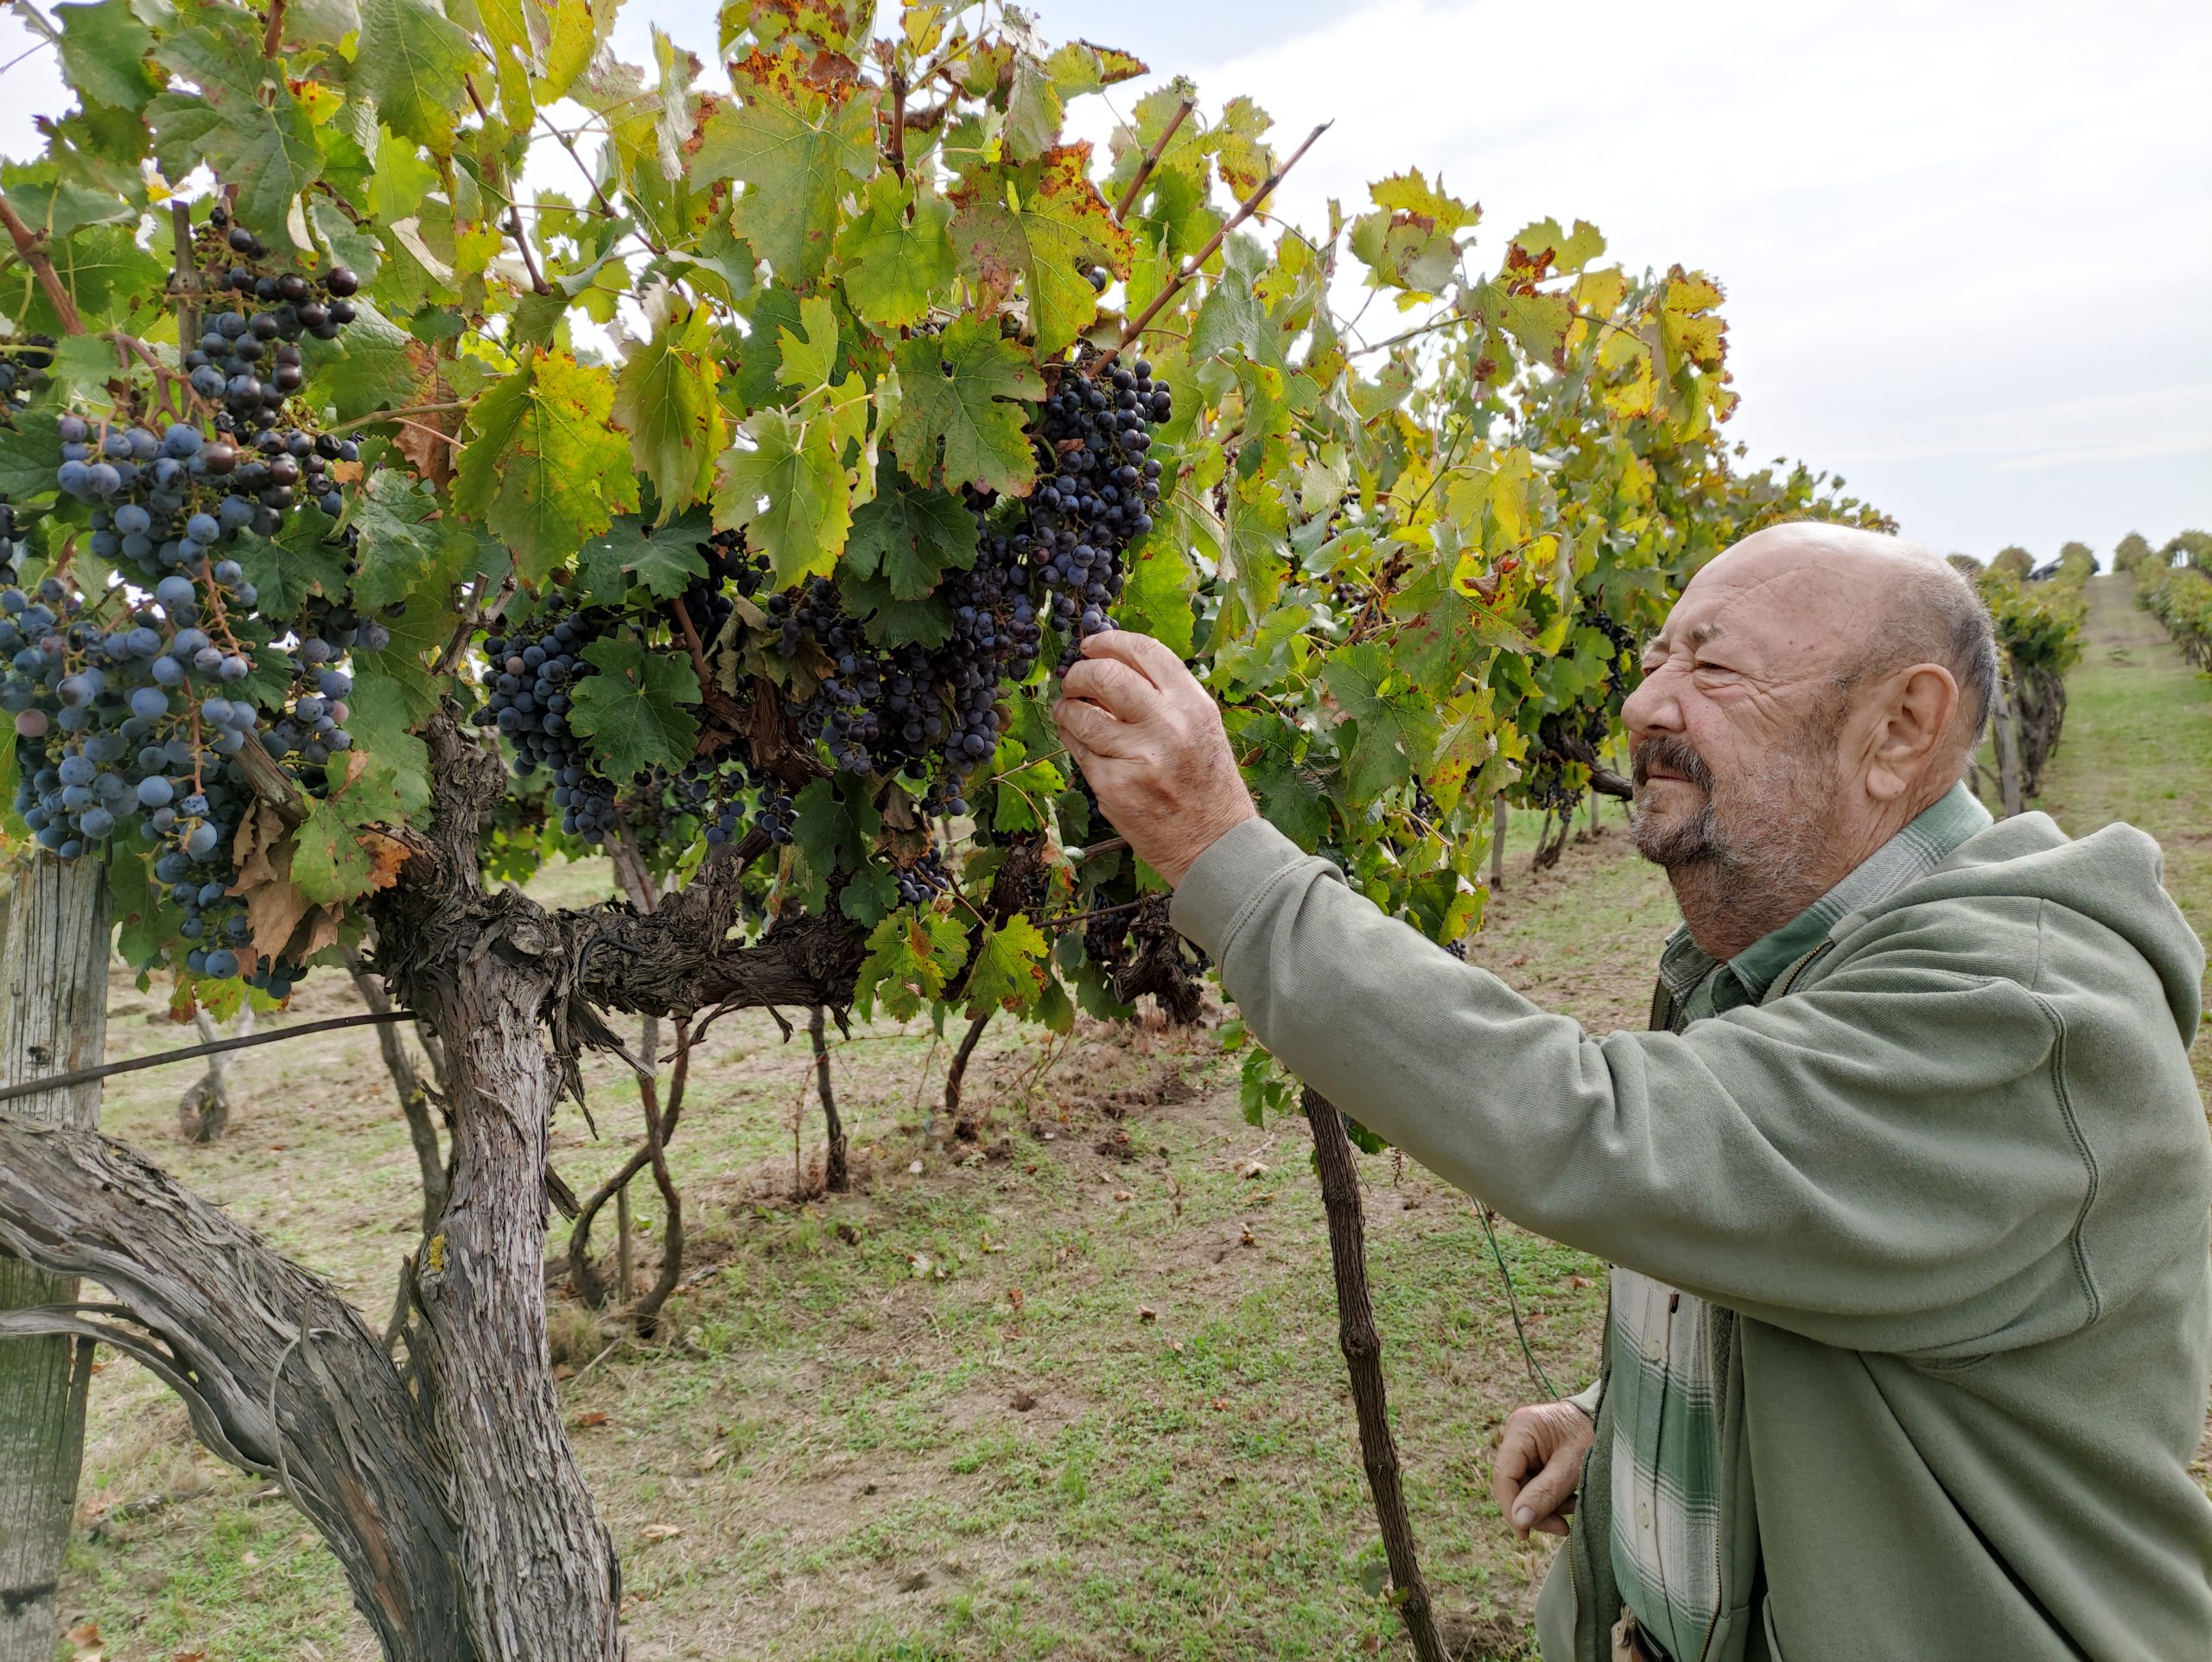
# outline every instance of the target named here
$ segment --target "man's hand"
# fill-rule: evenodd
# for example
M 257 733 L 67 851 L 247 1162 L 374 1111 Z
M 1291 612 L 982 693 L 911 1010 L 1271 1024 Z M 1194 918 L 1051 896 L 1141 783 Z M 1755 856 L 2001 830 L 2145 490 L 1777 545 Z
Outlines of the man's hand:
M 1566 1515 L 1572 1509 L 1583 1461 L 1594 1439 L 1594 1426 L 1587 1415 L 1572 1402 L 1560 1401 L 1519 1408 L 1506 1421 L 1493 1465 L 1492 1494 L 1517 1538 L 1526 1539 L 1531 1530 L 1564 1537 L 1569 1532 Z
M 1143 634 L 1112 630 L 1088 637 L 1084 659 L 1069 670 L 1054 715 L 1061 735 L 1111 823 L 1137 854 L 1171 884 L 1179 884 L 1200 854 L 1223 833 L 1257 813 L 1235 762 L 1219 712 L 1211 697 L 1167 646 Z

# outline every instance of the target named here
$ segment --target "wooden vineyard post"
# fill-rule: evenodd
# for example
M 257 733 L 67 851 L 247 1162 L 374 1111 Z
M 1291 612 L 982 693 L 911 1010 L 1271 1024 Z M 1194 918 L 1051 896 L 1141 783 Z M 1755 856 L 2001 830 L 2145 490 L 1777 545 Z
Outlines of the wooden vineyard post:
M 1388 1417 L 1381 1349 L 1367 1279 L 1362 1208 L 1353 1151 L 1339 1110 L 1310 1086 L 1302 1092 L 1302 1105 L 1313 1130 L 1329 1234 L 1339 1320 L 1339 1343 L 1346 1360 L 1364 1464 L 1399 1611 L 1420 1662 L 1446 1662 L 1429 1595 L 1421 1576 L 1402 1487 L 1400 1460 Z
M 1997 757 L 2004 817 L 2016 817 L 2024 811 L 2020 762 L 2017 736 L 2008 686 L 2000 675 L 1995 687 L 1991 712 L 1993 746 Z
M 1504 792 L 1496 793 L 1494 800 L 1494 828 L 1491 856 L 1490 887 L 1495 891 L 1502 888 L 1505 842 L 1509 810 Z
M 93 1345 L 87 1340 L 50 1335 L 0 1339 L 0 1662 L 52 1662 L 58 1640 L 57 1582 L 73 1513 L 81 1458 Z M 0 1084 L 15 1084 L 99 1064 L 105 1047 L 110 901 L 104 863 L 97 857 L 65 862 L 41 850 L 23 862 L 16 878 L 4 949 L 0 949 Z M 58 1123 L 85 1131 L 96 1128 L 101 1088 L 98 1081 L 27 1095 L 10 1103 L 6 1111 L 25 1121 Z M 78 1296 L 75 1280 L 52 1276 L 0 1251 L 0 1312 L 67 1303 Z

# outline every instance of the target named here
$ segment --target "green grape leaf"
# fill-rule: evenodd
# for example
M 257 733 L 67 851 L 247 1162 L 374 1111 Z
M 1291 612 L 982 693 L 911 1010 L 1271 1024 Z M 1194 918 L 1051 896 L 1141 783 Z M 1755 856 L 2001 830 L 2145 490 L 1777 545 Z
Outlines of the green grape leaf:
M 301 342 L 311 398 L 318 404 L 327 403 L 340 422 L 348 422 L 380 410 L 404 406 L 413 398 L 429 366 L 429 356 L 425 347 L 363 297 L 355 299 L 357 316 L 335 342 L 323 342 L 309 337 Z
M 994 787 L 996 799 L 992 818 L 993 829 L 1002 831 L 1044 831 L 1050 826 L 1051 803 L 1067 786 L 1066 778 L 1050 760 L 1038 759 L 1005 771 Z
M 995 323 L 985 317 L 968 316 L 954 320 L 939 334 L 918 336 L 900 343 L 893 353 L 902 391 L 901 408 L 889 432 L 890 443 L 908 474 L 924 485 L 940 481 L 949 490 L 970 482 L 1004 495 L 1026 496 L 1035 477 L 1036 463 L 1024 428 L 1029 414 L 1017 402 L 1041 399 L 1044 385 L 1027 352 L 1000 337 Z
M 867 867 L 868 853 L 880 830 L 880 818 L 863 790 L 851 781 L 814 780 L 799 792 L 793 804 L 794 848 L 801 861 L 791 875 L 794 894 L 809 910 L 818 908 L 829 896 L 830 882 L 841 873 L 859 873 Z
M 926 315 L 933 297 L 945 290 L 956 274 L 957 264 L 948 228 L 952 214 L 951 204 L 932 194 L 917 194 L 913 185 L 886 172 L 869 182 L 864 210 L 840 232 L 836 245 L 842 282 L 855 312 L 866 322 L 887 328 L 901 328 L 918 322 Z
M 786 389 L 801 398 L 831 386 L 839 361 L 839 336 L 834 308 L 827 298 L 817 296 L 806 297 L 798 303 L 798 330 L 779 326 L 777 334 L 779 388 Z
M 1033 1006 L 1043 991 L 1048 976 L 1044 961 L 1048 945 L 1044 936 L 1025 914 L 1018 914 L 987 933 L 977 946 L 974 965 L 964 987 L 969 1017 L 975 1019 L 996 1008 L 1020 1011 Z
M 296 616 L 308 595 L 316 591 L 338 599 L 347 594 L 346 551 L 342 543 L 328 539 L 336 523 L 309 503 L 287 514 L 284 525 L 274 538 L 241 533 L 232 550 L 257 592 L 257 610 L 270 620 L 289 620 Z
M 356 569 L 351 591 L 356 606 L 369 612 L 401 602 L 418 589 L 446 592 L 467 572 L 477 551 L 474 538 L 451 521 L 439 518 L 440 506 L 431 486 L 397 469 L 379 468 L 351 497 L 351 524 L 358 533 Z
M 162 40 L 154 55 L 160 63 L 197 90 L 173 86 L 153 101 L 146 112 L 155 135 L 156 157 L 169 178 L 181 180 L 202 165 L 211 168 L 236 192 L 238 217 L 276 244 L 284 239 L 293 199 L 321 174 L 323 161 L 309 113 L 261 52 L 260 20 L 239 10 L 212 7 L 199 13 L 194 27 Z
M 910 643 L 937 647 L 950 637 L 954 620 L 950 605 L 944 596 L 934 593 L 918 600 L 900 601 L 893 595 L 889 581 L 880 575 L 864 578 L 849 566 L 841 565 L 836 577 L 846 611 L 861 621 L 864 634 L 871 645 L 883 650 Z
M 582 656 L 601 672 L 575 683 L 569 722 L 575 733 L 591 741 L 605 776 L 616 784 L 625 784 L 653 766 L 678 771 L 690 761 L 697 742 L 697 722 L 690 709 L 702 696 L 690 661 L 681 653 L 646 648 L 629 634 L 601 638 L 585 648 Z
M 61 29 L 58 49 L 66 80 L 86 100 L 135 111 L 143 108 L 159 89 L 143 60 L 153 47 L 153 33 L 135 16 L 126 0 L 102 0 L 99 4 L 61 4 L 52 9 Z
M 895 469 L 887 457 L 879 465 L 875 499 L 855 511 L 843 561 L 845 568 L 864 578 L 882 575 L 894 601 L 917 600 L 934 590 L 948 570 L 965 570 L 974 564 L 978 546 L 976 519 L 957 495 L 930 487 L 915 485 Z
M 1004 293 L 1018 277 L 1028 299 L 1031 327 L 1040 354 L 1055 355 L 1073 341 L 1097 315 L 1097 296 L 1088 273 L 1096 265 L 1123 277 L 1130 273 L 1135 245 L 1090 178 L 1090 144 L 1078 143 L 1047 149 L 1033 163 L 972 174 L 955 194 L 954 239 L 968 275 L 986 290 Z
M 729 376 L 737 407 L 752 410 L 783 404 L 781 338 L 785 332 L 804 331 L 800 299 L 788 289 L 776 283 L 757 290 L 743 314 L 749 328 Z
M 395 681 L 373 674 L 358 679 L 349 699 L 346 729 L 354 742 L 354 748 L 367 755 L 371 774 L 383 774 L 403 817 L 410 817 L 429 806 L 431 795 L 428 748 L 423 741 L 409 732 L 410 720 L 405 692 Z
M 1155 526 L 1130 550 L 1125 585 L 1116 615 L 1120 625 L 1157 637 L 1179 657 L 1191 656 L 1196 623 L 1192 602 L 1198 585 L 1197 575 L 1185 549 Z
M 823 273 L 839 220 L 838 201 L 855 180 L 866 178 L 876 166 L 874 102 L 852 96 L 849 86 L 828 95 L 781 75 L 765 80 L 740 76 L 741 99 L 718 106 L 705 125 L 692 164 L 692 187 L 702 190 L 715 179 L 735 179 L 746 187 L 731 211 L 730 224 L 785 284 L 807 283 Z
M 619 605 L 632 586 L 642 584 L 657 598 L 668 599 L 682 595 L 694 578 L 705 576 L 708 569 L 697 546 L 712 532 L 706 513 L 696 510 L 650 531 L 639 520 L 619 519 L 607 532 L 588 541 L 579 553 L 575 590 L 588 603 Z
M 74 299 L 82 319 L 91 328 L 127 322 L 131 309 L 149 289 L 158 291 L 165 274 L 165 264 L 137 246 L 129 226 L 101 225 L 85 227 L 52 245 L 49 253 L 57 277 Z M 11 312 L 21 328 L 59 333 L 61 324 L 41 285 L 34 283 L 25 293 L 23 304 Z M 105 370 L 114 372 L 111 347 Z
M 864 1016 L 873 1020 L 879 1013 L 898 1021 L 910 1020 L 942 997 L 951 976 L 960 969 L 966 950 L 966 931 L 957 920 L 928 908 L 902 908 L 884 918 L 868 934 L 868 951 L 856 979 L 854 999 Z
M 796 423 L 779 410 L 756 411 L 741 429 L 751 447 L 734 447 L 723 454 L 715 499 L 715 528 L 747 530 L 749 545 L 769 557 L 778 587 L 789 587 L 806 576 L 829 573 L 845 545 L 851 520 L 845 470 L 838 460 L 827 419 Z
M 56 490 L 54 473 L 60 463 L 60 444 L 53 413 L 32 411 L 15 413 L 12 424 L 0 423 L 0 497 L 20 505 Z
M 422 589 L 410 595 L 403 611 L 397 616 L 387 614 L 378 618 L 391 637 L 385 648 L 370 653 L 357 646 L 352 653 L 357 684 L 365 686 L 375 681 L 388 682 L 403 698 L 407 725 L 418 724 L 438 706 L 441 679 L 429 672 L 431 654 L 442 653 L 456 624 L 450 595 Z
M 442 155 L 452 150 L 454 117 L 466 99 L 466 79 L 479 60 L 467 32 L 448 19 L 435 0 L 360 0 L 359 43 L 351 78 L 353 88 L 373 101 L 381 124 Z
M 705 306 L 687 308 L 662 290 L 649 313 L 654 326 L 651 337 L 632 347 L 615 379 L 614 418 L 628 430 L 634 464 L 652 481 L 664 515 L 679 513 L 704 496 L 711 486 L 715 459 L 728 443 L 726 426 L 715 392 L 719 373 L 714 346 L 713 316 Z
M 518 576 L 534 583 L 563 564 L 584 541 L 607 530 L 618 512 L 636 512 L 639 499 L 628 444 L 611 423 L 615 383 L 607 370 L 582 366 L 563 353 L 538 352 L 480 395 L 469 413 L 474 437 L 461 453 L 453 489 L 454 504 L 513 549 Z
M 362 895 L 372 888 L 376 869 L 371 856 L 359 845 L 342 812 L 334 802 L 318 802 L 295 833 L 296 844 L 290 864 L 289 881 L 305 899 L 317 905 L 340 902 Z
M 1354 801 L 1370 801 L 1387 788 L 1404 782 L 1427 758 L 1437 739 L 1439 718 L 1433 700 L 1421 685 L 1395 668 L 1389 650 L 1378 641 L 1366 640 L 1338 649 L 1325 662 L 1322 678 L 1355 734 L 1346 758 L 1346 783 Z

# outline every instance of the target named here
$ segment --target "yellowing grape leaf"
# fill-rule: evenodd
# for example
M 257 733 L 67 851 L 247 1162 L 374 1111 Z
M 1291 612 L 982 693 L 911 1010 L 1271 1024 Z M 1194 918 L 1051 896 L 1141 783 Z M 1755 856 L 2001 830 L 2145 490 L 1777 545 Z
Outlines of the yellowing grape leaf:
M 918 336 L 899 344 L 894 353 L 901 391 L 901 406 L 889 433 L 890 443 L 908 475 L 924 484 L 941 482 L 948 491 L 970 482 L 1007 495 L 1026 495 L 1035 477 L 1036 463 L 1024 428 L 1027 415 L 1020 403 L 1041 398 L 1045 387 L 1028 352 L 1001 338 L 994 321 L 969 315 L 953 321 L 939 334 Z
M 564 353 L 535 352 L 517 371 L 495 383 L 478 398 L 470 413 L 471 440 L 461 454 L 452 498 L 460 511 L 480 520 L 514 552 L 518 576 L 534 583 L 566 562 L 584 541 L 608 529 L 617 512 L 636 512 L 639 500 L 626 436 L 612 425 L 614 380 L 606 370 L 580 365 Z
M 714 501 L 716 527 L 747 530 L 748 544 L 770 557 L 778 587 L 789 587 L 806 576 L 829 573 L 846 544 L 851 521 L 847 478 L 831 438 L 829 421 L 796 422 L 779 411 L 757 411 L 741 429 L 747 442 L 723 452 Z
M 840 232 L 836 244 L 845 292 L 855 313 L 867 322 L 896 329 L 918 322 L 927 314 L 931 296 L 944 290 L 956 274 L 955 256 L 947 228 L 952 215 L 951 204 L 934 194 L 917 194 L 912 184 L 885 172 L 870 182 L 863 211 Z
M 1005 293 L 1018 277 L 1029 304 L 1031 327 L 1040 354 L 1054 354 L 1067 347 L 1097 315 L 1097 299 L 1088 273 L 1096 265 L 1124 278 L 1130 272 L 1135 245 L 1090 178 L 1090 144 L 1077 143 L 1046 149 L 1033 163 L 975 172 L 955 194 L 954 241 L 968 274 L 985 288 Z
M 708 119 L 692 163 L 692 185 L 700 190 L 715 179 L 734 178 L 745 187 L 731 213 L 730 227 L 768 262 L 783 284 L 802 283 L 819 276 L 827 262 L 839 217 L 838 201 L 854 181 L 867 177 L 876 165 L 874 106 L 869 100 L 822 92 L 788 73 L 740 80 L 740 99 L 721 105 Z
M 719 373 L 712 315 L 705 307 L 689 307 L 662 289 L 647 309 L 654 327 L 651 338 L 633 345 L 616 378 L 612 414 L 628 430 L 634 464 L 654 483 L 663 520 L 677 513 L 708 494 L 715 458 L 728 442 L 726 425 L 715 392 Z
M 910 1020 L 944 994 L 950 977 L 959 970 L 965 954 L 966 931 L 959 920 L 929 908 L 899 908 L 885 916 L 872 930 L 855 989 L 855 1002 L 864 1016 L 873 1018 L 878 1011 L 896 1020 Z
M 1025 914 L 1018 914 L 988 932 L 977 947 L 974 965 L 964 986 L 968 1014 L 972 1020 L 996 1008 L 1019 1011 L 1033 1004 L 1043 991 L 1047 975 L 1043 960 L 1047 950 L 1046 939 Z

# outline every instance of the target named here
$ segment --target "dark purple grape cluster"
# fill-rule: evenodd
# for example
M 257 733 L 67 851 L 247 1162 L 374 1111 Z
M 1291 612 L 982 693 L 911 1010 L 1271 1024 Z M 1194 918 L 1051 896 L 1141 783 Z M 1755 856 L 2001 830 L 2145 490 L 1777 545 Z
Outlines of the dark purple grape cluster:
M 194 391 L 251 430 L 275 427 L 279 410 L 304 386 L 305 371 L 298 342 L 304 336 L 332 341 L 358 314 L 353 300 L 359 283 L 353 271 L 340 264 L 318 276 L 270 269 L 269 245 L 218 205 L 196 236 L 196 252 L 208 290 L 203 332 L 182 363 Z
M 31 392 L 45 385 L 57 342 L 54 335 L 31 333 L 20 341 L 0 344 L 0 414 L 26 405 Z
M 479 725 L 495 728 L 507 737 L 515 752 L 514 771 L 524 778 L 543 769 L 552 779 L 552 800 L 561 810 L 563 831 L 596 844 L 618 824 L 614 786 L 593 767 L 588 746 L 569 729 L 568 719 L 575 684 L 598 672 L 582 655 L 588 646 L 607 633 L 618 615 L 607 608 L 575 608 L 556 600 L 525 626 L 486 640 L 488 701 L 474 717 Z
M 1069 374 L 1046 404 L 1039 434 L 1049 468 L 1026 503 L 1027 545 L 1041 585 L 1050 592 L 1052 617 L 1067 638 L 1058 668 L 1064 672 L 1080 654 L 1081 640 L 1112 627 L 1108 613 L 1124 582 L 1122 555 L 1128 544 L 1151 528 L 1151 509 L 1157 504 L 1162 466 L 1148 455 L 1151 426 L 1173 417 L 1170 389 L 1153 379 L 1151 364 L 1141 361 L 1130 367 L 1115 366 L 1096 380 Z
M 943 862 L 942 852 L 934 844 L 912 863 L 895 867 L 895 876 L 901 903 L 909 906 L 926 906 L 950 889 L 951 879 Z

